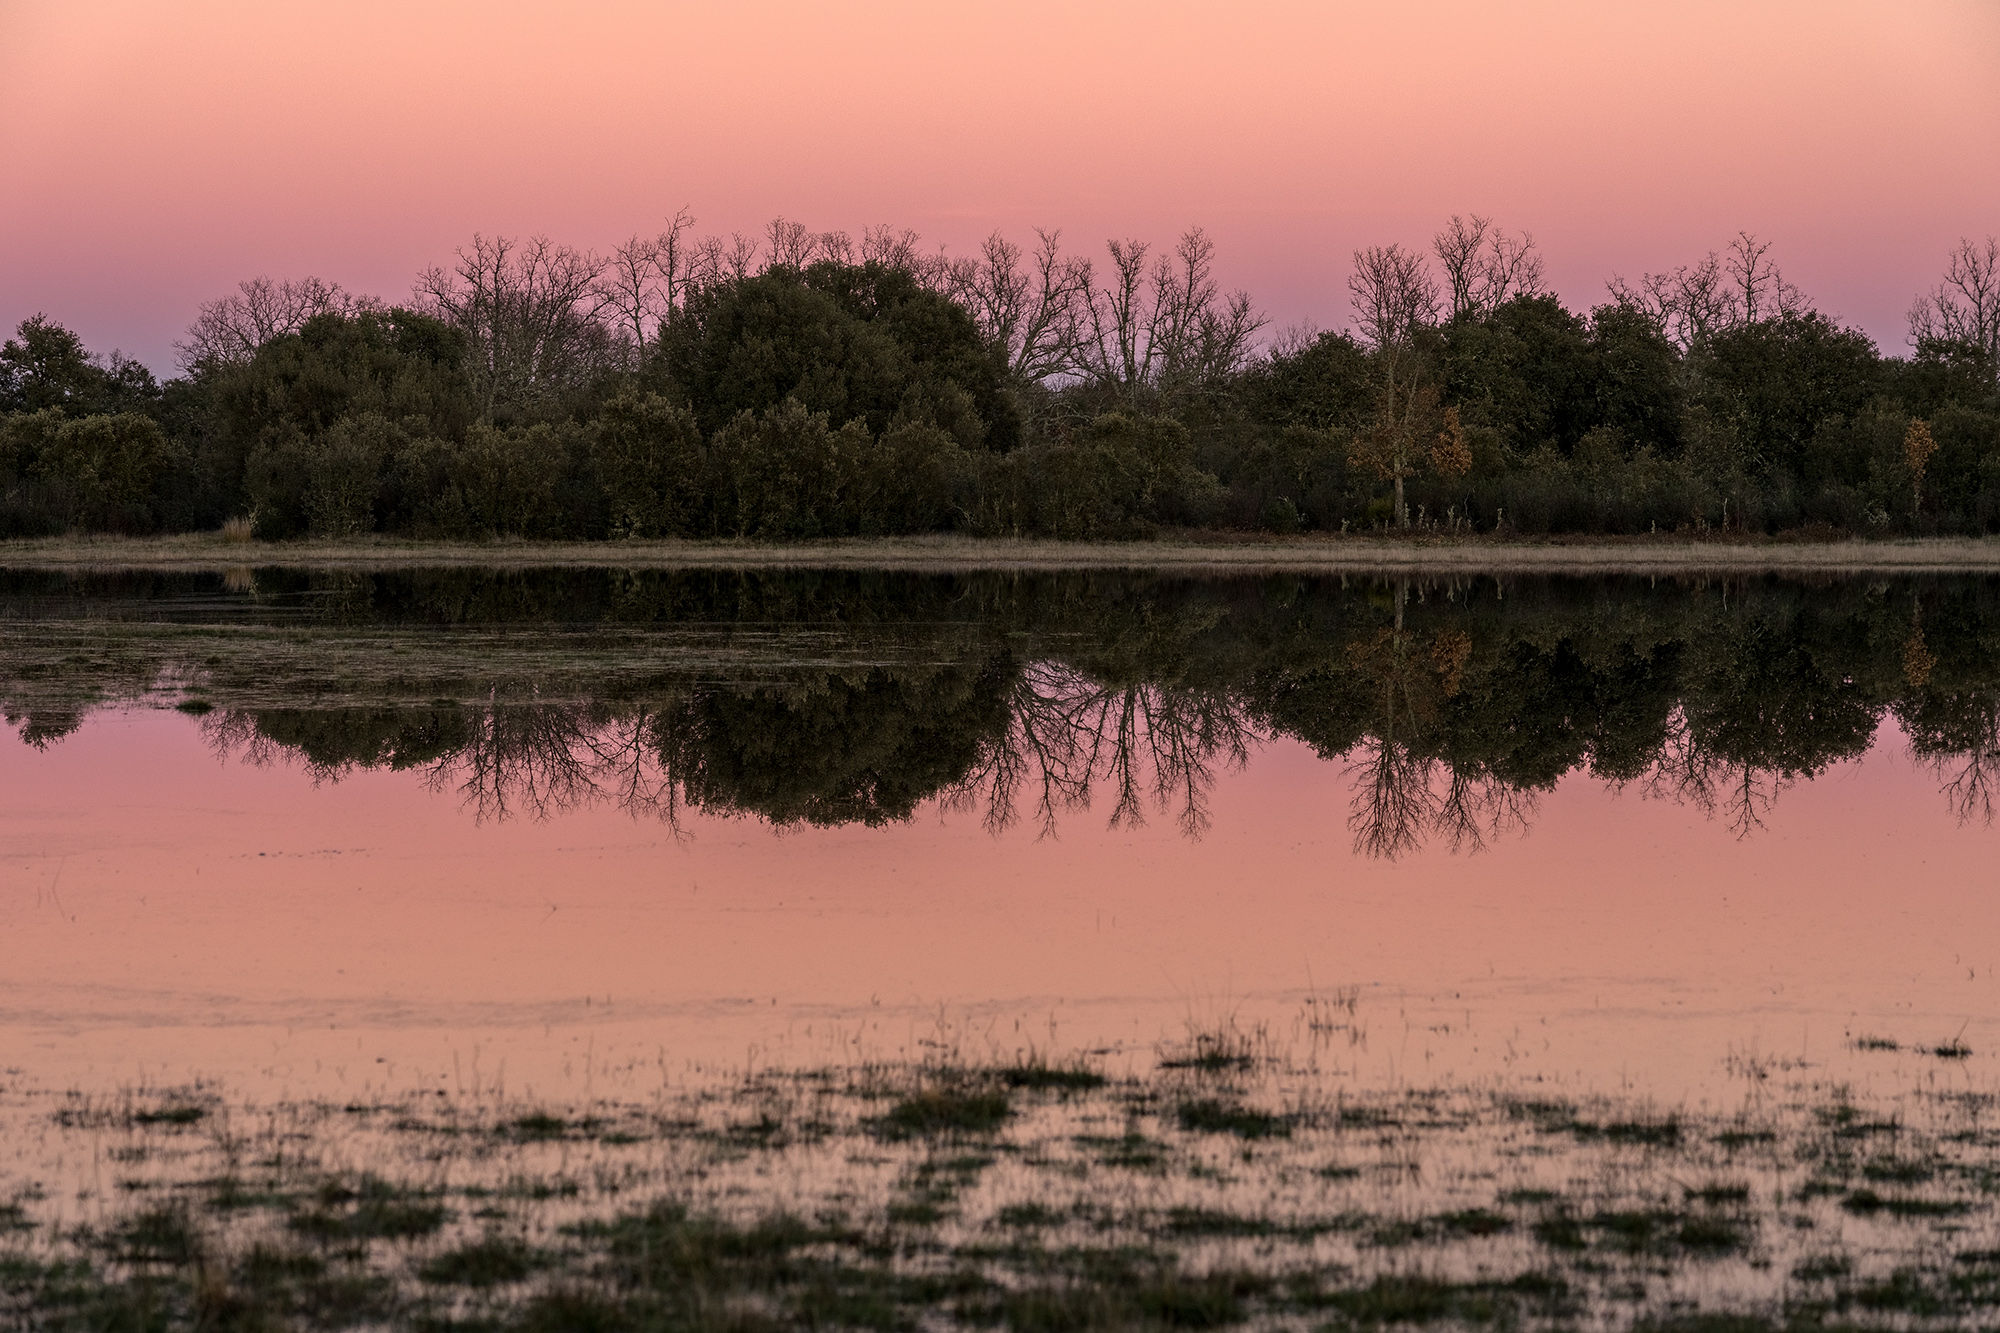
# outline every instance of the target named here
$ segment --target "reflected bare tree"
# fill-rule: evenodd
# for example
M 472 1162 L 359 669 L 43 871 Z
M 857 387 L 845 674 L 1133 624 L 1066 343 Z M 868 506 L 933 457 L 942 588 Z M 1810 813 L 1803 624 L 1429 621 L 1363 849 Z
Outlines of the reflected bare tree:
M 1403 628 L 1410 587 L 1400 583 L 1394 592 L 1395 623 L 1347 646 L 1347 669 L 1371 705 L 1363 736 L 1344 753 L 1353 790 L 1348 822 L 1357 853 L 1390 861 L 1419 850 L 1430 840 L 1442 840 L 1455 852 L 1478 853 L 1490 840 L 1527 828 L 1538 806 L 1535 791 L 1502 775 L 1488 759 L 1453 753 L 1446 711 L 1461 692 L 1474 653 L 1470 637 L 1459 628 L 1420 633 Z
M 1988 826 L 1993 823 L 1995 787 L 2000 783 L 2000 719 L 1996 719 L 1995 729 L 1977 748 L 1926 755 L 1916 752 L 1916 757 L 1940 783 L 1940 791 L 1957 821 L 1963 825 L 1975 819 Z
M 1476 853 L 1484 849 L 1488 841 L 1520 832 L 1525 834 L 1538 810 L 1539 794 L 1533 790 L 1508 781 L 1481 765 L 1454 763 L 1446 765 L 1445 785 L 1432 826 L 1454 852 Z
M 540 821 L 556 813 L 593 804 L 601 795 L 593 779 L 591 731 L 583 708 L 558 705 L 494 706 L 477 712 L 465 747 L 431 765 L 426 781 L 433 791 L 456 789 L 477 820 L 502 820 L 523 814 Z
M 611 716 L 587 735 L 593 787 L 632 818 L 651 817 L 666 825 L 677 841 L 688 836 L 681 823 L 683 780 L 674 768 L 675 747 L 662 743 L 662 733 L 672 714 L 659 708 L 643 706 L 629 713 Z
M 1691 724 L 1684 709 L 1677 708 L 1670 719 L 1666 737 L 1654 764 L 1636 781 L 1643 796 L 1692 805 L 1709 818 L 1722 818 L 1739 840 L 1764 828 L 1764 818 L 1795 776 L 1723 754 Z
M 1042 662 L 1025 667 L 1011 695 L 1008 727 L 984 747 L 972 771 L 942 794 L 944 809 L 983 809 L 983 824 L 996 834 L 1015 825 L 1025 804 L 1042 837 L 1054 833 L 1059 814 L 1088 809 L 1100 787 L 1110 787 L 1112 828 L 1143 826 L 1149 801 L 1187 836 L 1200 837 L 1210 827 L 1210 796 L 1218 766 L 1241 768 L 1259 737 L 1241 701 L 1228 692 L 1159 685 L 1109 685 L 1060 663 Z

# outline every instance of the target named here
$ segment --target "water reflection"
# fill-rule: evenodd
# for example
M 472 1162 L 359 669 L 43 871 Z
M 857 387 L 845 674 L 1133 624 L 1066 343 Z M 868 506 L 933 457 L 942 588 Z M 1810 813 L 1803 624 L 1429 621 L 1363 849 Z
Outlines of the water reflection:
M 1298 738 L 1351 776 L 1348 822 L 1358 852 L 1394 859 L 1435 841 L 1465 851 L 1529 826 L 1539 797 L 1570 772 L 1695 806 L 1747 836 L 1786 787 L 1864 753 L 1892 721 L 1958 818 L 1990 821 L 2000 749 L 2000 597 L 1989 579 L 1661 584 L 1637 579 L 1358 583 L 1292 577 L 1206 581 L 1119 575 L 628 574 L 624 573 L 322 575 L 260 570 L 251 579 L 14 577 L 0 587 L 0 701 L 25 742 L 54 745 L 93 707 L 144 698 L 194 709 L 218 754 L 255 765 L 298 761 L 327 782 L 358 769 L 409 769 L 483 819 L 540 818 L 607 802 L 675 828 L 690 810 L 821 826 L 902 822 L 933 800 L 999 831 L 1024 822 L 1046 833 L 1090 810 L 1116 828 L 1161 817 L 1200 837 L 1216 777 L 1269 738 Z

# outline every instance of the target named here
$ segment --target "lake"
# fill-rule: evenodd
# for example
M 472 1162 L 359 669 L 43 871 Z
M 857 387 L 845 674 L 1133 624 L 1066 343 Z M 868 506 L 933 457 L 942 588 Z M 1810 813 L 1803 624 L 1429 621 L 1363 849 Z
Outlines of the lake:
M 1472 1098 L 1588 1155 L 1629 1151 L 1606 1126 L 1743 1123 L 1825 1127 L 1829 1108 L 1880 1107 L 1963 1154 L 1948 1236 L 1871 1238 L 1882 1282 L 1930 1244 L 1945 1264 L 1990 1225 L 1991 1132 L 1953 1141 L 1946 1121 L 1991 1103 L 2000 1041 L 2000 908 L 1990 815 L 2000 767 L 2000 583 L 1990 579 L 1160 577 L 1139 572 L 926 575 L 849 572 L 416 571 L 364 574 L 247 567 L 208 575 L 0 574 L 0 690 L 12 736 L 0 744 L 0 1036 L 16 1125 L 43 1124 L 52 1105 L 126 1106 L 121 1133 L 218 1108 L 472 1106 L 491 1128 L 543 1107 L 555 1122 L 675 1099 L 723 1104 L 778 1081 L 864 1071 L 1081 1070 L 1114 1090 L 1193 1070 L 1245 1076 L 1215 1104 L 1265 1107 L 1302 1146 L 1321 1108 Z M 1720 1267 L 1653 1283 L 1666 1307 L 1792 1309 L 1788 1274 L 1826 1246 L 1774 1215 Z M 1492 1202 L 1492 1114 L 1433 1122 L 1440 1170 L 1370 1215 L 1423 1218 Z M 65 1182 L 50 1217 L 94 1217 L 78 1139 L 40 1132 L 16 1172 Z M 1428 1237 L 1451 1283 L 1490 1282 L 1486 1231 Z M 1182 1099 L 1130 1133 L 1166 1143 L 1205 1101 Z M 855 1188 L 826 1163 L 796 1170 L 788 1197 Z M 1862 1157 L 1822 1205 L 1860 1228 L 1876 1215 L 1846 1206 Z M 1791 1164 L 1731 1166 L 1760 1200 Z M 1254 1293 L 1235 1314 L 1292 1317 Z M 1263 1197 L 1271 1181 L 1237 1182 L 1217 1198 Z

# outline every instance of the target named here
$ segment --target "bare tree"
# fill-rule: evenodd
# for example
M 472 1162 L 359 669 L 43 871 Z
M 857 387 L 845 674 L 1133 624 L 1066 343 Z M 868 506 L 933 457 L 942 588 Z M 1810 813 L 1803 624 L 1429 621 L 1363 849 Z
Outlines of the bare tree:
M 1518 238 L 1495 232 L 1484 266 L 1481 301 L 1489 309 L 1514 298 L 1539 296 L 1545 293 L 1544 261 L 1531 234 L 1524 231 Z
M 1279 329 L 1271 338 L 1265 348 L 1265 355 L 1274 360 L 1282 360 L 1297 356 L 1313 346 L 1321 336 L 1323 331 L 1317 323 L 1308 317 Z
M 1199 227 L 1182 236 L 1171 254 L 1160 255 L 1148 267 L 1149 244 L 1133 240 L 1107 242 L 1111 262 L 1108 281 L 1094 288 L 1086 305 L 1087 336 L 1079 340 L 1079 369 L 1084 375 L 1121 396 L 1144 391 L 1197 386 L 1213 382 L 1241 368 L 1252 355 L 1254 334 L 1266 323 L 1244 291 L 1224 295 L 1212 273 L 1214 244 Z
M 1608 285 L 1614 299 L 1645 313 L 1672 343 L 1684 353 L 1729 326 L 1727 294 L 1720 256 L 1711 251 L 1701 262 L 1664 273 L 1644 274 L 1636 286 L 1615 275 Z
M 1441 415 L 1441 393 L 1430 380 L 1430 358 L 1423 345 L 1422 332 L 1436 323 L 1439 314 L 1438 287 L 1421 255 L 1394 244 L 1357 251 L 1348 285 L 1362 336 L 1374 352 L 1379 381 L 1372 422 L 1352 440 L 1350 462 L 1394 483 L 1394 518 L 1399 527 L 1409 522 L 1404 483 L 1432 455 L 1455 467 L 1464 444 L 1454 419 L 1448 428 Z M 1451 439 L 1440 442 L 1448 447 L 1434 451 L 1430 436 L 1438 429 L 1449 429 Z
M 1142 339 L 1143 311 L 1143 281 L 1148 244 L 1139 240 L 1107 241 L 1111 262 L 1109 283 L 1092 290 L 1087 309 L 1090 335 L 1080 348 L 1085 366 L 1097 380 L 1122 388 L 1137 388 L 1151 369 Z
M 2000 375 L 2000 236 L 1988 236 L 1982 244 L 1963 238 L 1949 256 L 1943 281 L 1930 292 L 1918 297 L 1909 314 L 1912 343 L 1932 339 L 1960 341 L 1981 347 L 1996 375 Z
M 843 231 L 832 230 L 816 234 L 812 262 L 828 262 L 852 266 L 858 259 L 857 250 L 849 234 Z
M 694 275 L 693 243 L 689 235 L 695 219 L 685 207 L 671 216 L 665 229 L 652 238 L 635 235 L 616 248 L 598 284 L 605 312 L 614 317 L 631 353 L 629 362 L 638 362 L 683 306 Z
M 215 365 L 246 361 L 266 342 L 276 337 L 297 332 L 309 319 L 324 313 L 352 314 L 386 309 L 377 298 L 350 295 L 338 285 L 314 277 L 277 281 L 263 275 L 239 283 L 238 291 L 202 304 L 183 341 L 175 343 L 178 364 L 187 372 L 202 364 Z
M 1444 270 L 1449 301 L 1449 319 L 1483 316 L 1515 297 L 1539 295 L 1543 282 L 1543 261 L 1530 234 L 1524 232 L 1516 239 L 1497 228 L 1489 217 L 1474 214 L 1467 218 L 1455 214 L 1433 240 L 1433 250 Z
M 1727 258 L 1713 250 L 1696 264 L 1657 274 L 1644 274 L 1636 287 L 1615 276 L 1608 285 L 1613 297 L 1644 312 L 1683 353 L 1725 332 L 1757 320 L 1802 313 L 1810 304 L 1802 292 L 1786 280 L 1767 256 L 1772 244 L 1744 231 L 1730 244 Z
M 727 241 L 718 237 L 703 237 L 690 246 L 689 281 L 691 289 L 698 290 L 723 281 L 744 279 L 757 271 L 758 242 L 753 238 L 735 232 Z
M 802 224 L 779 217 L 768 224 L 766 230 L 766 268 L 784 267 L 802 271 L 818 261 L 853 265 L 859 256 L 849 233 L 841 231 L 813 232 Z
M 915 271 L 924 266 L 927 258 L 918 249 L 921 237 L 914 230 L 894 228 L 886 223 L 864 228 L 860 254 L 861 262 Z
M 882 224 L 865 228 L 859 255 L 860 262 L 877 264 L 907 272 L 922 286 L 947 297 L 971 310 L 972 304 L 967 295 L 976 279 L 977 261 L 970 257 L 948 257 L 942 247 L 931 252 L 919 249 L 921 237 L 915 231 Z
M 473 373 L 484 415 L 491 416 L 497 403 L 533 403 L 572 389 L 615 361 L 613 332 L 601 321 L 607 305 L 601 278 L 607 263 L 596 256 L 536 236 L 524 243 L 475 235 L 471 249 L 459 249 L 453 268 L 433 267 L 418 277 L 413 293 L 421 308 L 461 329 L 468 337 Z
M 1031 256 L 996 231 L 985 239 L 977 259 L 954 261 L 948 272 L 948 294 L 967 306 L 990 345 L 1001 351 L 1010 375 L 1023 384 L 1044 384 L 1077 374 L 1093 285 L 1090 260 L 1061 253 L 1059 232 L 1037 230 L 1037 246 Z
M 1726 268 L 1733 282 L 1729 304 L 1730 313 L 1737 323 L 1751 323 L 1759 319 L 1801 313 L 1807 305 L 1798 289 L 1786 281 L 1774 264 L 1766 258 L 1773 243 L 1759 240 L 1753 233 L 1740 232 L 1730 244 Z
M 1393 244 L 1356 250 L 1348 285 L 1357 325 L 1365 343 L 1379 352 L 1410 343 L 1418 329 L 1436 324 L 1440 312 L 1438 286 L 1421 255 Z
M 810 264 L 815 256 L 816 236 L 802 224 L 789 221 L 780 216 L 766 226 L 766 250 L 769 266 L 802 270 Z

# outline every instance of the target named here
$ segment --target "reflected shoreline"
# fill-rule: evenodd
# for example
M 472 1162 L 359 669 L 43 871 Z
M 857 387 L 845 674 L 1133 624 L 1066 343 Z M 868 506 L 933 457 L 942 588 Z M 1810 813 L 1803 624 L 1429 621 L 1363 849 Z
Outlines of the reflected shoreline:
M 1350 777 L 1348 824 L 1357 852 L 1393 860 L 1433 842 L 1466 851 L 1529 826 L 1540 798 L 1568 773 L 1694 806 L 1742 836 L 1755 832 L 1783 790 L 1867 752 L 1885 727 L 1900 734 L 1957 819 L 1990 821 L 2000 754 L 2000 585 L 1983 578 L 1838 581 L 1817 587 L 1787 581 L 1192 579 L 1126 574 L 928 576 L 887 574 L 550 571 L 504 574 L 435 571 L 369 575 L 267 570 L 240 577 L 10 575 L 0 580 L 0 703 L 27 744 L 56 745 L 94 708 L 156 704 L 194 712 L 217 754 L 257 765 L 296 761 L 323 782 L 365 769 L 409 770 L 483 819 L 544 818 L 607 803 L 676 828 L 691 810 L 818 826 L 903 822 L 928 802 L 975 814 L 995 833 L 1023 823 L 1044 833 L 1093 809 L 1115 829 L 1162 817 L 1193 838 L 1208 830 L 1214 781 L 1272 739 L 1298 739 Z

